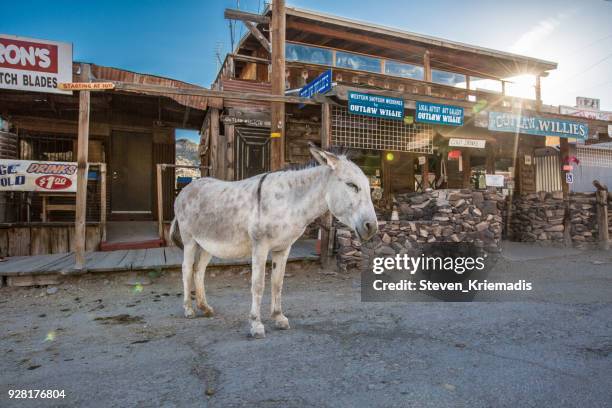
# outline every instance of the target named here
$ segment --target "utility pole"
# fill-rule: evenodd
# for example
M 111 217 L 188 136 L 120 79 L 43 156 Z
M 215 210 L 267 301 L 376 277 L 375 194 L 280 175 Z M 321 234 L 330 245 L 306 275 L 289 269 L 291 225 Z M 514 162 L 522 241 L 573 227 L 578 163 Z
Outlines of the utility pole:
M 286 25 L 285 0 L 272 0 L 272 12 L 270 36 L 271 40 L 271 87 L 273 95 L 285 95 L 285 37 Z M 271 155 L 270 164 L 271 170 L 278 170 L 284 166 L 285 126 L 285 106 L 284 102 L 271 102 Z

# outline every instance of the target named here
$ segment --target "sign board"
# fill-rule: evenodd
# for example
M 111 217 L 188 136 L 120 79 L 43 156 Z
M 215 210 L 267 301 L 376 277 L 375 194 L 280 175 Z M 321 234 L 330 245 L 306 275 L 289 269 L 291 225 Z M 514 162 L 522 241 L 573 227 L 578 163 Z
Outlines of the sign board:
M 75 83 L 59 83 L 58 88 L 62 90 L 87 90 L 91 91 L 104 90 L 111 90 L 115 88 L 115 84 L 111 82 L 77 82 Z
M 588 109 L 599 110 L 600 108 L 600 99 L 595 98 L 581 97 L 576 97 L 576 106 L 579 108 L 584 108 Z
M 530 155 L 524 155 L 524 164 L 527 165 L 532 165 L 532 156 Z
M 77 184 L 77 162 L 57 162 L 2 159 L 0 161 L 0 191 L 26 191 L 49 192 L 76 192 Z
M 361 93 L 353 91 L 348 91 L 348 107 L 349 113 L 387 119 L 399 120 L 403 120 L 404 116 L 404 103 L 403 99 L 378 95 Z
M 607 121 L 612 120 L 612 112 L 603 111 L 591 109 L 565 106 L 561 105 L 559 109 L 560 114 L 568 115 L 590 119 L 602 120 Z
M 499 187 L 504 187 L 504 175 L 485 174 L 485 180 L 486 186 Z
M 574 178 L 574 177 L 573 173 L 567 173 L 565 174 L 566 178 L 566 183 L 569 184 L 573 184 Z
M 224 124 L 237 125 L 243 125 L 255 127 L 259 127 L 270 128 L 271 126 L 271 121 L 262 119 L 250 118 L 239 117 L 231 116 L 222 116 L 222 121 Z
M 461 126 L 463 125 L 464 115 L 464 111 L 462 107 L 417 101 L 416 104 L 416 121 L 426 123 L 446 125 Z
M 419 165 L 424 165 L 427 161 L 427 160 L 426 156 L 420 156 L 419 155 L 418 160 Z
M 309 98 L 318 93 L 322 94 L 327 92 L 331 90 L 332 86 L 332 73 L 331 69 L 330 69 L 317 76 L 314 80 L 310 82 L 301 89 L 299 95 L 300 97 Z
M 26 38 L 0 34 L 0 89 L 5 89 L 51 93 L 71 94 L 73 92 L 57 88 L 60 82 L 72 82 L 72 44 L 52 41 Z
M 518 132 L 524 134 L 528 134 L 542 136 L 554 136 L 568 138 L 586 139 L 588 136 L 588 125 L 583 123 L 552 118 L 548 118 L 535 116 L 520 116 L 516 114 L 503 112 L 489 112 L 489 120 L 488 129 L 493 131 L 510 132 Z
M 452 138 L 450 139 L 449 140 L 449 147 L 462 147 L 477 148 L 481 149 L 485 148 L 486 142 L 486 140 L 464 139 L 456 138 Z

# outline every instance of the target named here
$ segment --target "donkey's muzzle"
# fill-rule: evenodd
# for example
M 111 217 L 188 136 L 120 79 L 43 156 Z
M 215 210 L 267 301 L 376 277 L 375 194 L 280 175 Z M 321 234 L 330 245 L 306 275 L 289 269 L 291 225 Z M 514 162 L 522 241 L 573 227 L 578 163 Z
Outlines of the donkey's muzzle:
M 366 241 L 370 239 L 377 233 L 378 229 L 378 224 L 376 220 L 372 221 L 365 221 L 362 225 L 358 233 L 362 241 Z

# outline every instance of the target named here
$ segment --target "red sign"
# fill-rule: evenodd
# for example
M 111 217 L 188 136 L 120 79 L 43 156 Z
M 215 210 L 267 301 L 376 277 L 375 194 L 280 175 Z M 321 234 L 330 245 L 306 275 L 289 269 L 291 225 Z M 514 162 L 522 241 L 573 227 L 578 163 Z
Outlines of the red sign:
M 72 181 L 68 178 L 63 176 L 57 175 L 46 175 L 37 178 L 35 182 L 37 186 L 43 189 L 48 190 L 61 190 L 68 189 L 72 185 Z
M 9 38 L 0 38 L 0 67 L 9 68 L 20 70 L 54 73 L 58 73 L 58 47 L 52 44 L 18 40 Z
M 451 160 L 456 160 L 460 158 L 461 156 L 461 151 L 459 150 L 453 150 L 448 152 L 448 159 Z

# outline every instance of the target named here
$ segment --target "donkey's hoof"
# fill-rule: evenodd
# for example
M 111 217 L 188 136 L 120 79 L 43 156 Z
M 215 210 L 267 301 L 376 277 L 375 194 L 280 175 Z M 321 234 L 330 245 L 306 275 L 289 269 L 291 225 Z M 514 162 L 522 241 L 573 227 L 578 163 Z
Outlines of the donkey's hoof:
M 265 338 L 265 329 L 263 324 L 259 322 L 253 322 L 251 326 L 250 332 L 250 336 L 256 339 L 260 339 Z
M 289 322 L 287 317 L 281 315 L 275 319 L 275 327 L 278 329 L 282 330 L 286 330 L 290 329 L 290 327 Z
M 191 308 L 185 308 L 184 312 L 184 316 L 187 318 L 193 318 L 195 317 L 195 313 L 193 309 Z
M 203 314 L 203 316 L 209 318 L 214 316 L 214 310 L 212 307 L 208 306 L 209 307 L 202 308 Z

